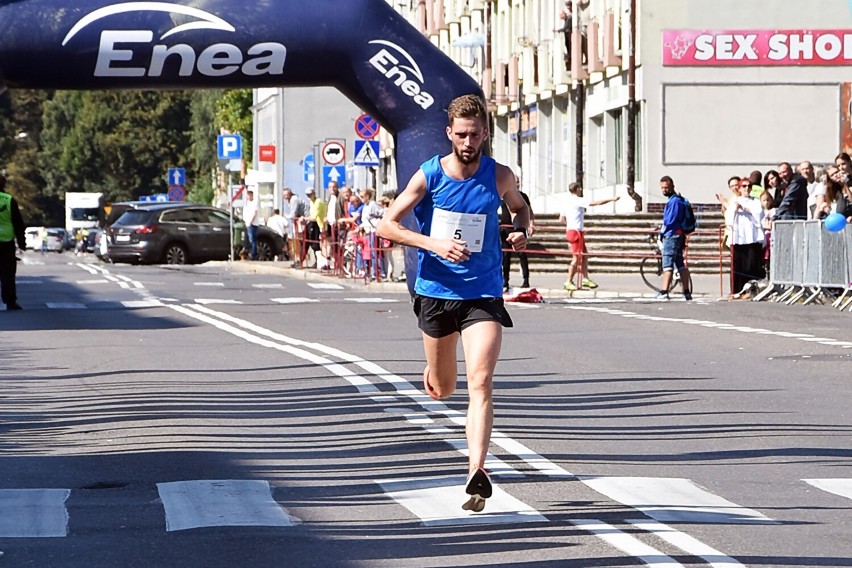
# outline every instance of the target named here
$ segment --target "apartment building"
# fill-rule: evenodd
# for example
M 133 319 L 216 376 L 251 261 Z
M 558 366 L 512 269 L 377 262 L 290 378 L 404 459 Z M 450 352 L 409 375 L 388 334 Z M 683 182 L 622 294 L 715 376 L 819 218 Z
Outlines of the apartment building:
M 852 14 L 846 0 L 433 0 L 387 0 L 480 83 L 493 115 L 493 155 L 516 170 L 537 211 L 558 212 L 569 183 L 579 180 L 594 199 L 622 195 L 620 202 L 601 208 L 614 211 L 648 210 L 650 203 L 662 202 L 657 183 L 662 174 L 673 176 L 679 189 L 697 203 L 712 203 L 716 192 L 725 190 L 727 177 L 775 168 L 779 161 L 830 163 L 841 147 L 852 145 L 849 104 L 852 75 Z

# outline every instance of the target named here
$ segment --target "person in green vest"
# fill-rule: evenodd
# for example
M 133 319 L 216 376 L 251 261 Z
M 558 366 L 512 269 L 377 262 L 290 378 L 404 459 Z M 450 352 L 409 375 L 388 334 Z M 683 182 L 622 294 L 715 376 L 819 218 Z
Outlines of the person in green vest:
M 7 310 L 21 310 L 21 306 L 17 303 L 16 286 L 16 274 L 17 262 L 15 240 L 21 250 L 26 250 L 25 226 L 23 222 L 17 202 L 5 189 L 7 181 L 5 176 L 0 172 L 0 294 Z

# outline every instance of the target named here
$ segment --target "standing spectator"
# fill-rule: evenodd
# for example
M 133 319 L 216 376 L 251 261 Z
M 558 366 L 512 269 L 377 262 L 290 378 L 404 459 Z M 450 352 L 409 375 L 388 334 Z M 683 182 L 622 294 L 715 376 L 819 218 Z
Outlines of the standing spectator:
M 807 182 L 805 178 L 800 174 L 794 174 L 791 165 L 786 162 L 779 164 L 778 172 L 784 188 L 782 201 L 777 207 L 776 218 L 781 220 L 796 219 L 807 219 L 808 213 L 807 203 L 808 199 Z
M 750 196 L 751 184 L 749 178 L 741 178 L 739 188 L 739 195 L 726 212 L 726 225 L 730 228 L 732 260 L 732 298 L 741 297 L 749 281 L 763 279 L 765 275 L 763 264 L 763 251 L 764 235 L 762 222 L 763 212 L 760 202 Z
M 297 268 L 301 267 L 301 256 L 302 242 L 304 237 L 303 230 L 303 224 L 304 218 L 307 213 L 307 204 L 304 199 L 294 194 L 290 188 L 284 188 L 283 193 L 284 200 L 288 203 L 288 207 L 286 215 L 288 222 L 288 239 L 290 246 L 290 256 L 293 260 L 292 267 Z
M 758 170 L 753 170 L 749 176 L 749 179 L 751 183 L 751 196 L 758 199 L 764 190 L 763 186 L 761 185 L 763 180 L 761 172 Z
M 394 257 L 393 252 L 393 247 L 394 243 L 388 239 L 379 236 L 378 240 L 382 255 L 382 268 L 383 278 L 395 281 L 398 279 L 396 274 Z M 384 196 L 378 201 L 383 210 L 382 217 L 386 214 L 392 202 L 389 197 Z
M 43 256 L 47 255 L 48 249 L 49 234 L 46 227 L 41 227 L 39 231 L 40 249 L 42 257 Z
M 739 190 L 740 176 L 733 176 L 728 179 L 727 183 L 730 193 L 726 194 L 717 193 L 716 197 L 720 204 L 723 215 L 725 214 L 727 210 L 737 198 L 739 194 Z M 725 247 L 730 247 L 730 227 L 726 224 L 723 238 Z
M 260 223 L 258 203 L 254 198 L 254 190 L 246 190 L 246 198 L 242 212 L 242 218 L 245 224 L 246 235 L 249 245 L 249 260 L 257 260 L 257 231 Z
M 804 177 L 807 183 L 808 200 L 807 202 L 809 214 L 812 215 L 814 211 L 816 202 L 815 193 L 820 184 L 820 180 L 816 176 L 813 164 L 809 161 L 802 161 L 797 167 L 797 172 Z
M 775 216 L 776 210 L 773 206 L 773 199 L 771 195 L 768 191 L 764 190 L 760 198 L 760 202 L 763 210 L 762 225 L 764 236 L 764 270 L 768 278 L 769 274 L 770 262 L 771 254 L 771 235 L 772 223 Z
M 336 181 L 330 180 L 327 187 L 328 193 L 328 201 L 326 207 L 326 224 L 321 236 L 321 253 L 330 262 L 334 259 L 337 245 L 337 227 L 338 219 L 346 215 L 339 215 L 338 206 L 339 187 Z
M 288 220 L 280 214 L 280 209 L 275 208 L 272 215 L 266 220 L 266 226 L 274 231 L 284 239 L 284 246 L 282 250 L 282 255 L 286 254 L 287 246 L 287 232 Z
M 826 180 L 822 191 L 817 193 L 813 219 L 823 219 L 832 213 L 839 213 L 848 218 L 852 217 L 852 191 L 846 183 L 846 176 L 843 170 L 834 166 L 830 166 L 827 170 Z
M 770 192 L 773 197 L 773 207 L 777 208 L 783 197 L 783 185 L 777 170 L 770 170 L 765 173 L 763 186 L 765 190 Z
M 678 269 L 684 298 L 688 301 L 692 299 L 689 274 L 684 258 L 684 251 L 686 244 L 686 237 L 683 228 L 687 213 L 686 202 L 682 197 L 675 192 L 675 186 L 671 177 L 663 176 L 660 181 L 661 192 L 668 200 L 664 209 L 663 220 L 660 233 L 662 238 L 662 276 L 661 289 L 655 298 L 659 300 L 669 300 L 668 291 L 672 284 L 674 268 Z
M 512 249 L 508 242 L 507 237 L 511 233 L 512 225 L 511 211 L 505 202 L 501 202 L 500 226 L 501 244 L 503 251 L 503 262 L 502 266 L 503 274 L 503 282 L 504 292 L 509 289 Z M 520 179 L 515 174 L 515 182 L 517 190 L 526 203 L 529 210 L 530 222 L 528 229 L 528 239 L 535 233 L 534 216 L 529 198 L 524 192 L 520 191 Z M 523 251 L 517 253 L 519 258 L 523 282 L 521 288 L 530 288 L 529 277 L 529 266 L 527 253 Z
M 578 289 L 573 280 L 578 272 L 581 278 L 581 287 L 598 288 L 597 284 L 589 279 L 588 270 L 588 253 L 586 247 L 584 235 L 584 217 L 585 211 L 588 207 L 601 205 L 617 201 L 620 197 L 616 197 L 593 201 L 583 197 L 583 187 L 575 181 L 569 185 L 569 193 L 565 207 L 559 221 L 566 223 L 566 238 L 571 245 L 572 259 L 568 272 L 567 279 L 563 286 L 564 290 L 573 291 Z
M 306 195 L 310 201 L 309 210 L 305 218 L 306 223 L 305 228 L 305 239 L 306 245 L 303 249 L 301 261 L 304 263 L 308 250 L 314 251 L 316 267 L 321 269 L 323 264 L 327 264 L 325 257 L 320 251 L 320 238 L 324 231 L 327 214 L 327 207 L 325 202 L 321 199 L 317 197 L 313 188 L 306 188 Z
M 379 254 L 377 250 L 376 228 L 384 212 L 380 205 L 375 200 L 375 190 L 371 188 L 366 188 L 361 191 L 361 196 L 363 203 L 362 217 L 362 222 L 361 226 L 364 230 L 367 240 L 370 252 L 369 261 L 366 272 L 369 279 L 373 279 L 379 271 Z
M 0 173 L 0 294 L 7 311 L 23 309 L 17 302 L 16 285 L 16 275 L 17 263 L 15 241 L 21 250 L 26 250 L 26 229 L 22 219 L 17 201 L 6 191 L 7 180 L 4 174 Z

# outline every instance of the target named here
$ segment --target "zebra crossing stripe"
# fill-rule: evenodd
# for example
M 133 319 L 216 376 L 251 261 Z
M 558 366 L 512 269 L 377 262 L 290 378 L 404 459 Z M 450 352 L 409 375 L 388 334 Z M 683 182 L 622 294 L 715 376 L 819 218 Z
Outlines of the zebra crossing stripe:
M 743 564 L 715 549 L 682 532 L 676 530 L 662 523 L 646 520 L 628 520 L 628 522 L 640 530 L 653 534 L 690 555 L 704 559 L 714 568 L 746 568 Z
M 570 523 L 578 528 L 591 533 L 615 548 L 624 552 L 629 555 L 637 558 L 643 562 L 650 568 L 683 568 L 684 565 L 631 535 L 621 531 L 609 523 L 594 519 L 569 519 Z
M 852 479 L 846 478 L 836 478 L 832 479 L 804 479 L 803 481 L 816 488 L 848 499 L 852 499 Z
M 51 309 L 86 309 L 87 307 L 85 304 L 81 303 L 63 302 L 58 303 L 46 303 L 47 307 Z
M 616 477 L 580 476 L 580 480 L 589 487 L 615 501 L 636 509 L 659 522 L 703 523 L 712 524 L 747 524 L 751 523 L 774 524 L 774 520 L 757 511 L 743 507 L 716 495 L 699 486 L 689 479 L 680 478 Z
M 325 290 L 343 290 L 344 288 L 342 285 L 330 283 L 307 283 L 308 286 L 314 289 Z
M 272 302 L 283 304 L 293 304 L 316 303 L 320 300 L 310 298 L 302 297 L 287 297 L 283 298 L 271 298 Z
M 512 523 L 547 522 L 547 518 L 534 509 L 503 491 L 499 486 L 493 485 L 493 496 L 487 500 L 484 513 L 472 513 L 462 510 L 461 505 L 468 497 L 464 491 L 465 478 L 456 475 L 431 478 L 384 480 L 374 480 L 390 497 L 420 519 L 424 526 L 439 526 Z
M 192 480 L 156 484 L 165 510 L 166 520 L 166 531 L 171 532 L 206 527 L 239 526 L 255 526 L 288 527 L 293 524 L 291 518 L 283 508 L 273 499 L 268 482 L 260 480 Z
M 30 538 L 63 537 L 67 536 L 68 516 L 65 503 L 70 494 L 70 489 L 6 489 L 0 490 L 0 538 Z

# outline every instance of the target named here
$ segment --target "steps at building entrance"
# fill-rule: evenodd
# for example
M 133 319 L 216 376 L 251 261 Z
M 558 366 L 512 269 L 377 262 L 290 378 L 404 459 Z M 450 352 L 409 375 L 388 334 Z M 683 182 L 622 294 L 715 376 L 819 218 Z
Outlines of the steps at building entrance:
M 641 259 L 654 253 L 648 238 L 650 234 L 658 233 L 662 215 L 657 213 L 635 213 L 631 214 L 600 215 L 590 214 L 585 215 L 586 240 L 589 257 L 589 273 L 637 273 Z M 565 272 L 570 262 L 570 247 L 565 238 L 564 223 L 560 223 L 556 214 L 536 214 L 536 232 L 530 241 L 528 258 L 531 272 Z M 696 209 L 697 231 L 689 238 L 688 263 L 692 272 L 698 274 L 719 274 L 719 264 L 720 242 L 724 220 L 720 212 Z

